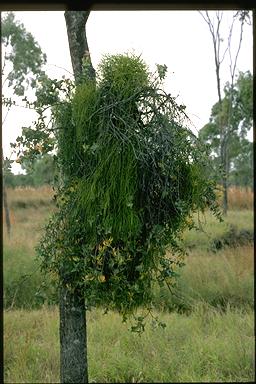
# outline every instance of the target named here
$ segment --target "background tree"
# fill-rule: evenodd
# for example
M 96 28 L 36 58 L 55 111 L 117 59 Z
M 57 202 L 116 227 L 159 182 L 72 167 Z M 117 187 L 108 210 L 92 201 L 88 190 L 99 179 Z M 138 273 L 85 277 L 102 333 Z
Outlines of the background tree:
M 224 97 L 222 101 L 221 111 L 219 101 L 212 108 L 210 120 L 199 132 L 199 137 L 206 143 L 210 145 L 211 151 L 211 157 L 215 174 L 218 177 L 220 184 L 222 179 L 221 174 L 222 169 L 221 146 L 221 126 L 225 126 L 229 124 L 229 133 L 226 147 L 228 155 L 226 168 L 227 186 L 233 183 L 236 185 L 247 186 L 252 185 L 252 145 L 247 138 L 247 134 L 252 127 L 253 113 L 253 104 L 252 100 L 253 86 L 252 74 L 248 71 L 244 73 L 240 72 L 238 77 L 232 89 L 229 83 L 226 84 L 224 90 Z M 232 116 L 229 116 L 231 101 L 232 103 Z
M 3 85 L 8 81 L 8 87 L 12 87 L 12 91 L 19 96 L 23 96 L 25 92 L 28 88 L 34 88 L 37 80 L 42 75 L 46 73 L 42 70 L 43 66 L 46 62 L 46 56 L 43 52 L 31 33 L 27 32 L 23 24 L 16 20 L 13 12 L 8 12 L 2 21 L 2 31 L 1 40 L 3 47 L 3 63 L 2 74 L 4 77 Z M 6 69 L 8 73 L 4 73 Z
M 50 154 L 45 154 L 40 158 L 34 160 L 33 163 L 26 161 L 21 162 L 21 168 L 25 170 L 27 174 L 20 174 L 16 175 L 11 172 L 11 165 L 5 172 L 5 181 L 6 187 L 18 187 L 22 186 L 39 187 L 45 185 L 53 185 L 55 174 L 56 176 L 56 169 L 55 165 L 54 156 Z M 9 164 L 11 163 L 7 158 L 5 162 Z
M 221 28 L 223 24 L 223 11 L 216 11 L 214 16 L 211 17 L 208 11 L 200 12 L 200 13 L 208 25 L 213 44 L 215 65 L 218 97 L 219 111 L 219 115 L 228 118 L 225 122 L 220 118 L 218 119 L 220 138 L 220 152 L 221 182 L 223 190 L 223 211 L 226 215 L 228 207 L 228 196 L 227 192 L 228 186 L 228 178 L 230 159 L 229 161 L 228 142 L 230 139 L 231 129 L 231 121 L 233 114 L 232 108 L 233 106 L 233 93 L 234 83 L 237 66 L 237 60 L 241 48 L 244 26 L 245 23 L 250 23 L 250 18 L 249 11 L 238 11 L 233 14 L 232 21 L 230 26 L 227 40 L 227 44 L 223 52 L 222 48 L 224 40 L 221 34 Z M 229 101 L 224 107 L 221 93 L 221 88 L 220 69 L 227 53 L 229 57 L 230 82 L 229 85 Z M 234 26 L 236 22 L 240 22 L 240 33 L 237 48 L 234 55 L 232 55 L 232 41 Z M 228 107 L 228 112 L 222 112 L 223 106 L 225 110 Z
M 37 160 L 34 165 L 32 173 L 33 182 L 35 187 L 38 187 L 46 184 L 51 185 L 52 185 L 54 181 L 55 171 L 56 173 L 54 158 L 53 156 L 49 154 L 45 154 L 42 158 Z
M 2 105 L 8 107 L 2 125 L 3 125 L 10 109 L 16 102 L 12 95 L 12 99 L 4 96 L 5 91 L 11 91 L 14 96 L 24 96 L 24 92 L 30 87 L 35 87 L 37 78 L 45 75 L 42 69 L 43 66 L 46 62 L 46 55 L 42 53 L 41 49 L 31 34 L 27 32 L 23 24 L 19 23 L 15 18 L 13 12 L 9 12 L 1 21 L 1 39 L 3 56 L 2 61 Z M 10 236 L 11 227 L 9 215 L 9 209 L 8 204 L 5 178 L 7 173 L 10 179 L 10 171 L 11 161 L 7 159 L 2 163 L 3 179 L 3 188 L 5 216 L 8 233 Z M 8 163 L 7 168 L 4 165 Z
M 231 185 L 253 189 L 253 143 L 245 139 L 241 139 L 241 151 L 238 155 L 233 161 L 229 176 L 230 184 Z

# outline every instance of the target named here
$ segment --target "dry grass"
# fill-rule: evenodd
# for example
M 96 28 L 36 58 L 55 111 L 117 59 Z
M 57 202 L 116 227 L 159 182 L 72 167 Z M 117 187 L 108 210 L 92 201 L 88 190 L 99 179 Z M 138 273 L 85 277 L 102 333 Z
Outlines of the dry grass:
M 190 299 L 191 293 L 189 287 L 194 291 L 198 291 L 205 301 L 219 303 L 224 300 L 224 305 L 231 300 L 235 306 L 241 306 L 252 301 L 252 278 L 251 274 L 253 249 L 252 245 L 229 249 L 215 254 L 208 253 L 208 249 L 212 240 L 226 233 L 229 229 L 230 224 L 237 226 L 238 230 L 245 229 L 249 230 L 253 229 L 253 210 L 230 210 L 224 222 L 220 223 L 207 211 L 205 218 L 201 218 L 204 231 L 185 231 L 184 236 L 184 245 L 191 255 L 186 262 L 186 266 L 181 272 L 182 277 L 181 281 L 180 292 Z M 5 303 L 8 308 L 13 302 L 15 307 L 24 307 L 29 308 L 36 303 L 35 294 L 43 278 L 38 272 L 24 282 L 21 287 L 18 283 L 23 275 L 32 273 L 38 266 L 35 249 L 43 231 L 44 226 L 48 221 L 49 215 L 54 211 L 54 205 L 50 205 L 50 197 L 53 192 L 49 187 L 36 188 L 22 188 L 8 191 L 9 195 L 10 211 L 12 226 L 10 239 L 7 235 L 5 223 L 3 227 L 4 237 L 4 281 Z M 168 292 L 163 292 L 165 306 L 173 309 L 173 299 L 167 296 Z M 13 203 L 18 201 L 27 203 L 25 210 L 19 206 L 13 207 Z M 204 276 L 208 278 L 209 284 L 205 281 L 198 287 L 198 282 Z M 42 205 L 40 201 L 46 201 Z M 240 274 L 244 274 L 237 279 Z M 180 300 L 177 305 L 181 305 Z M 30 204 L 34 201 L 35 205 Z
M 52 199 L 54 194 L 53 189 L 49 186 L 43 186 L 39 188 L 27 187 L 7 188 L 7 196 L 9 207 L 12 209 L 33 207 L 34 208 L 41 206 L 47 206 L 51 205 Z
M 39 206 L 50 206 L 54 194 L 53 189 L 49 186 L 43 186 L 39 188 L 26 187 L 7 188 L 7 195 L 9 206 L 11 210 L 11 221 L 15 220 L 14 219 L 14 213 L 12 209 L 33 207 L 35 208 Z M 228 198 L 229 210 L 253 210 L 253 202 L 254 194 L 252 190 L 244 188 L 236 187 L 230 187 L 228 191 Z M 222 198 L 219 194 L 219 201 L 221 205 Z
M 170 296 L 170 293 L 166 286 L 161 287 L 155 286 L 155 298 L 154 302 L 155 306 L 158 310 L 163 310 L 178 311 L 184 313 L 190 313 L 199 303 L 205 303 L 211 307 L 218 308 L 225 311 L 229 307 L 243 310 L 252 309 L 254 305 L 254 266 L 253 247 L 248 245 L 243 247 L 229 248 L 220 251 L 216 253 L 207 252 L 203 249 L 198 248 L 191 251 L 185 260 L 186 265 L 177 272 L 181 275 L 177 281 L 177 285 L 174 290 L 174 294 Z
M 253 201 L 254 195 L 252 190 L 250 189 L 235 187 L 230 187 L 228 191 L 228 201 L 229 207 L 232 211 L 232 209 L 238 210 L 247 209 L 253 209 Z
M 17 198 L 19 198 L 25 200 L 31 200 L 40 198 L 44 199 L 49 200 L 49 199 L 53 193 L 52 187 L 51 187 L 47 185 L 37 188 L 29 187 L 25 187 L 7 188 L 7 193 L 10 200 L 10 201 L 17 200 Z
M 46 219 L 53 211 L 54 207 L 52 197 L 53 199 L 54 192 L 50 186 L 44 186 L 39 188 L 25 187 L 19 187 L 14 189 L 10 188 L 7 188 L 7 199 L 8 203 L 12 235 L 10 240 L 6 234 L 5 215 L 5 210 L 3 214 L 4 243 L 11 246 L 20 244 L 27 245 L 31 242 L 31 247 L 35 245 L 36 241 L 39 237 L 44 223 Z M 33 236 L 29 235 L 33 232 Z
M 252 189 L 243 187 L 237 187 L 233 186 L 228 188 L 228 209 L 231 210 L 252 210 L 253 208 L 253 204 L 254 194 Z M 222 205 L 223 198 L 223 194 L 221 191 L 221 186 L 219 186 L 218 199 L 220 206 Z

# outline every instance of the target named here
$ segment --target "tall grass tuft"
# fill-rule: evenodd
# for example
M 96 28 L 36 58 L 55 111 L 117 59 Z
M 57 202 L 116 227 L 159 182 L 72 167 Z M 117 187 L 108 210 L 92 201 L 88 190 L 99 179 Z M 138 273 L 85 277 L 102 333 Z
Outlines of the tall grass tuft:
M 208 253 L 199 249 L 192 251 L 186 260 L 186 265 L 180 273 L 180 277 L 177 281 L 177 285 L 172 294 L 166 287 L 155 288 L 155 309 L 160 310 L 177 311 L 183 313 L 191 313 L 199 303 L 204 303 L 211 307 L 224 311 L 228 308 L 235 308 L 243 310 L 253 309 L 254 305 L 254 297 L 253 250 L 251 246 L 243 246 L 245 247 L 229 248 L 217 253 L 210 252 Z
M 228 197 L 229 207 L 232 211 L 233 210 L 253 209 L 253 200 L 254 196 L 253 191 L 249 188 L 233 187 L 229 187 L 228 192 Z

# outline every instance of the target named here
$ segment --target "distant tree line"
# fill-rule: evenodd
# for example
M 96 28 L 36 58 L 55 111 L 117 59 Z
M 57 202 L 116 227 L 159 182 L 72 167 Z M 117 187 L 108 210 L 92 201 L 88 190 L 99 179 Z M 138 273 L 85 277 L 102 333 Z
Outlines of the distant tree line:
M 29 164 L 22 164 L 22 169 L 26 170 L 26 174 L 15 174 L 11 171 L 11 167 L 8 164 L 8 160 L 5 160 L 5 183 L 6 187 L 11 187 L 11 188 L 28 186 L 35 187 L 39 187 L 43 185 L 50 185 L 54 182 L 55 169 L 55 165 L 53 156 L 49 154 L 45 154 L 39 159 L 34 162 L 33 167 Z

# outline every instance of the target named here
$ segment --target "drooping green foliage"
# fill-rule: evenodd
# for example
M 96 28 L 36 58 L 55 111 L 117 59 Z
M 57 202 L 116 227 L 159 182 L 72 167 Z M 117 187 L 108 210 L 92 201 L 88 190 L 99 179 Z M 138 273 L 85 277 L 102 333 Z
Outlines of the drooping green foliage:
M 177 105 L 174 98 L 163 91 L 161 82 L 167 67 L 158 66 L 159 75 L 152 75 L 143 61 L 138 56 L 116 55 L 104 57 L 100 65 L 97 81 L 88 81 L 78 86 L 72 101 L 61 104 L 56 114 L 59 165 L 65 174 L 55 194 L 59 209 L 49 223 L 38 250 L 42 261 L 42 267 L 51 272 L 56 279 L 71 289 L 84 292 L 87 305 L 99 305 L 118 310 L 125 316 L 141 305 L 150 306 L 152 295 L 151 287 L 156 280 L 161 284 L 165 281 L 170 287 L 174 284 L 178 266 L 183 265 L 183 251 L 179 243 L 179 236 L 185 228 L 193 226 L 192 213 L 210 207 L 218 217 L 219 212 L 215 200 L 214 183 L 208 179 L 206 166 L 208 159 L 204 148 L 186 126 L 184 107 Z M 137 329 L 143 328 L 141 317 Z M 167 257 L 167 247 L 171 252 Z

